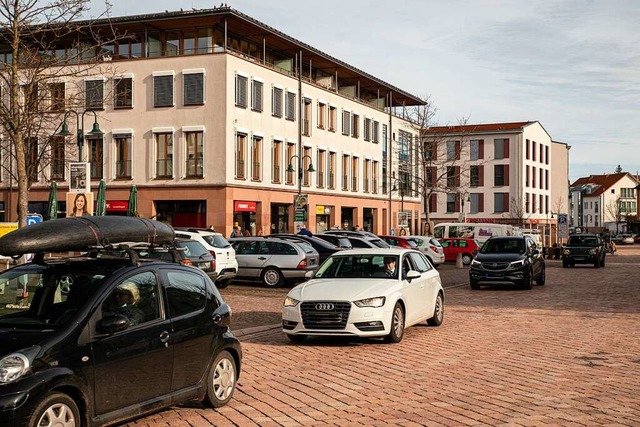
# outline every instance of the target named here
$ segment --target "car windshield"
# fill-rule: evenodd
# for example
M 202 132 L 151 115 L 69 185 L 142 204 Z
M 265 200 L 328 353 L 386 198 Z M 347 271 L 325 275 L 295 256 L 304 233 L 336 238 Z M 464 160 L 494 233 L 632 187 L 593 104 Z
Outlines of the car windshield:
M 227 248 L 231 246 L 231 245 L 224 237 L 217 235 L 202 235 L 203 239 L 211 246 L 217 248 Z
M 370 243 L 374 244 L 376 247 L 383 248 L 389 248 L 390 246 L 388 243 L 381 239 L 377 238 L 375 239 L 369 239 Z
M 412 239 L 407 239 L 407 242 L 410 247 L 414 249 L 416 249 L 418 246 L 418 244 L 416 240 Z
M 349 279 L 360 278 L 397 278 L 397 273 L 394 277 L 395 271 L 389 268 L 393 265 L 394 268 L 398 260 L 398 255 L 372 254 L 363 254 L 361 255 L 337 256 L 330 257 L 319 269 L 314 276 L 316 278 L 344 278 Z
M 106 276 L 103 272 L 97 272 L 89 268 L 83 270 L 75 268 L 70 269 L 63 265 L 45 265 L 26 264 L 0 274 L 0 328 L 7 327 L 26 329 L 51 329 L 67 323 L 73 316 L 90 298 L 100 286 Z
M 570 236 L 570 237 L 567 243 L 567 246 L 597 246 L 597 239 L 593 236 Z
M 203 245 L 196 241 L 176 241 L 176 247 L 184 249 L 185 255 L 188 257 L 200 257 L 206 255 L 210 255 L 209 253 Z
M 486 254 L 507 253 L 512 253 L 519 254 L 524 253 L 525 249 L 524 240 L 522 239 L 488 239 L 480 249 L 480 253 Z
M 433 246 L 440 247 L 442 246 L 439 241 L 434 238 L 430 238 L 429 241 L 429 243 L 433 245 Z

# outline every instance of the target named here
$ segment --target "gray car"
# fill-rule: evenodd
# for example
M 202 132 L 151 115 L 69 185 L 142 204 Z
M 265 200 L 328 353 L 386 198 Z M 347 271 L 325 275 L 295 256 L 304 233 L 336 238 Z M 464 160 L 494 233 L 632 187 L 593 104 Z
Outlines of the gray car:
M 238 267 L 237 279 L 244 280 L 261 280 L 266 286 L 273 287 L 281 286 L 286 282 L 300 282 L 306 280 L 305 275 L 308 271 L 314 271 L 319 265 L 319 254 L 313 247 L 307 244 L 297 243 L 276 238 L 260 237 L 242 237 L 229 239 L 235 250 Z

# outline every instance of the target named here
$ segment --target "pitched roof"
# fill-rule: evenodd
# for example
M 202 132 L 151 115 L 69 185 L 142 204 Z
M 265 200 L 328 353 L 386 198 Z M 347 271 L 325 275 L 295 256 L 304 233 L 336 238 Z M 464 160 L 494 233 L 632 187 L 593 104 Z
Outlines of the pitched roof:
M 587 177 L 582 177 L 578 179 L 573 183 L 569 186 L 572 188 L 582 185 L 590 184 L 599 186 L 596 190 L 590 193 L 589 196 L 598 196 L 604 192 L 611 187 L 621 179 L 628 175 L 635 181 L 635 178 L 625 171 L 621 173 L 617 173 L 598 175 L 591 175 Z
M 483 133 L 494 132 L 517 131 L 521 131 L 523 127 L 535 123 L 535 121 L 527 121 L 525 122 L 495 123 L 446 126 L 437 126 L 431 127 L 424 132 L 428 134 L 433 133 Z

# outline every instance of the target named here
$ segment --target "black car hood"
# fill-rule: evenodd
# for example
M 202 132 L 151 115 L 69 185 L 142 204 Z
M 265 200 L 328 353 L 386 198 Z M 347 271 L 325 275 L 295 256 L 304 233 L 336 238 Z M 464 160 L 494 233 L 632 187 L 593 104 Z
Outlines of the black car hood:
M 17 351 L 30 347 L 43 344 L 51 335 L 53 331 L 51 329 L 45 330 L 34 330 L 20 329 L 22 330 L 9 329 L 0 325 L 0 358 Z
M 526 258 L 524 254 L 501 253 L 499 254 L 486 254 L 478 253 L 475 258 L 478 262 L 512 262 Z

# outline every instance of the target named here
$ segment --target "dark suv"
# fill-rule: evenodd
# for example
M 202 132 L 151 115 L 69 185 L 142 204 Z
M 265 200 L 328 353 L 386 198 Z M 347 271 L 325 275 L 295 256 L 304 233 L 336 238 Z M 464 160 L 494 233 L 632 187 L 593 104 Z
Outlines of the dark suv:
M 527 289 L 531 289 L 535 280 L 538 285 L 545 285 L 545 262 L 542 255 L 531 238 L 527 236 L 502 236 L 490 238 L 484 243 L 471 263 L 469 273 L 471 289 L 479 289 L 481 284 L 495 284 L 510 283 L 521 286 Z
M 229 330 L 231 311 L 209 277 L 199 269 L 175 263 L 138 259 L 134 251 L 129 251 L 129 257 L 91 256 L 46 260 L 39 254 L 33 263 L 23 264 L 0 273 L 0 426 L 66 425 L 71 426 L 113 424 L 183 402 L 195 399 L 220 408 L 231 399 L 239 376 L 242 356 L 241 345 Z
M 564 269 L 569 266 L 573 267 L 577 264 L 591 264 L 596 268 L 605 267 L 606 248 L 604 240 L 597 234 L 575 234 L 570 236 L 563 250 L 562 257 L 562 265 Z

